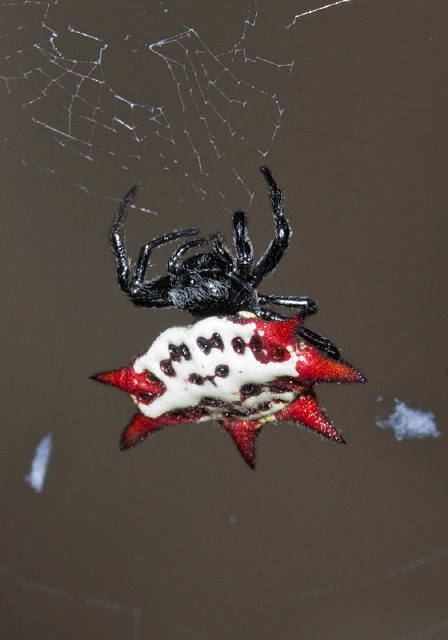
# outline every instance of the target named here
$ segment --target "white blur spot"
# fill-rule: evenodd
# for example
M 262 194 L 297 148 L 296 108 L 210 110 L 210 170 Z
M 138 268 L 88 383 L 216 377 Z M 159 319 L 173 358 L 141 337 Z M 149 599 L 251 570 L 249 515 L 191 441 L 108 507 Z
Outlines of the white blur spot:
M 29 474 L 25 476 L 25 480 L 37 493 L 41 492 L 43 487 L 48 464 L 53 446 L 52 435 L 50 432 L 49 434 L 42 438 L 36 448 L 36 452 L 32 462 Z
M 236 516 L 232 515 L 231 517 L 230 515 L 229 521 L 231 524 L 235 524 L 237 521 L 237 520 Z
M 400 441 L 406 439 L 420 439 L 428 437 L 439 437 L 441 434 L 436 425 L 434 413 L 430 412 L 425 412 L 420 410 L 407 407 L 404 403 L 395 398 L 395 408 L 388 418 L 384 419 L 376 418 L 376 424 L 381 428 L 391 428 L 394 432 L 396 439 Z

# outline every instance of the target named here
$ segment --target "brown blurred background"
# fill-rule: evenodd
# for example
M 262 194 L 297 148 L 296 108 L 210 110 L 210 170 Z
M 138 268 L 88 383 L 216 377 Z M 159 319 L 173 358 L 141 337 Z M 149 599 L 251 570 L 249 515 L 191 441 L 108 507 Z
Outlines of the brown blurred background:
M 2 228 L 3 442 L 0 467 L 2 489 L 0 635 L 2 639 L 250 640 L 407 640 L 448 638 L 447 437 L 446 251 L 447 225 L 447 4 L 442 0 L 353 0 L 325 8 L 312 0 L 267 2 L 75 2 L 55 1 L 3 5 L 1 50 Z M 321 386 L 318 396 L 349 444 L 339 447 L 289 423 L 267 426 L 258 440 L 258 466 L 254 473 L 243 462 L 228 436 L 214 423 L 166 429 L 135 450 L 121 454 L 117 441 L 134 410 L 124 395 L 88 380 L 91 374 L 126 364 L 168 326 L 191 321 L 187 313 L 137 309 L 118 291 L 107 235 L 118 202 L 136 181 L 146 184 L 135 215 L 129 216 L 129 244 L 134 254 L 145 240 L 180 226 L 231 233 L 231 211 L 242 207 L 250 216 L 250 234 L 260 252 L 273 235 L 269 204 L 259 165 L 270 166 L 285 194 L 288 216 L 295 231 L 290 252 L 262 289 L 264 293 L 306 295 L 318 300 L 321 311 L 307 323 L 341 348 L 345 358 L 368 376 L 369 385 Z M 441 437 L 397 442 L 391 429 L 380 430 L 375 419 L 391 412 L 394 398 L 435 415 Z M 26 481 L 38 442 L 51 431 L 54 444 L 43 489 L 39 494 Z M 163 273 L 166 254 L 160 250 L 154 273 Z

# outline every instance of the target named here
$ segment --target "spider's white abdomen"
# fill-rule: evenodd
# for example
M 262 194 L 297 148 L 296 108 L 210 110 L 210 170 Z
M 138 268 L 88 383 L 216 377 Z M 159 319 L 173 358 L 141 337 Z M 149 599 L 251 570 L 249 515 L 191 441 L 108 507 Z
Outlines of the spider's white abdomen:
M 239 322 L 227 317 L 211 317 L 185 327 L 175 327 L 168 329 L 160 335 L 146 353 L 137 358 L 133 364 L 134 370 L 139 374 L 149 372 L 163 382 L 167 390 L 148 404 L 134 399 L 140 411 L 148 418 L 155 418 L 170 411 L 199 406 L 208 408 L 202 420 L 218 419 L 268 419 L 295 400 L 299 393 L 299 389 L 276 389 L 272 386 L 278 378 L 297 377 L 296 365 L 300 356 L 295 350 L 285 351 L 283 361 L 272 361 L 262 355 L 263 332 L 257 329 L 257 321 Z

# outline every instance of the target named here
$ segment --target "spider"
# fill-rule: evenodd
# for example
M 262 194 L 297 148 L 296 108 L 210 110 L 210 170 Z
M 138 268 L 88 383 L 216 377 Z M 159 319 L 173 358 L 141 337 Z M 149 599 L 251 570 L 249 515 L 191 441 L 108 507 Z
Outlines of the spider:
M 145 279 L 153 250 L 176 240 L 197 235 L 201 232 L 194 228 L 173 231 L 153 239 L 141 247 L 134 274 L 131 274 L 130 261 L 126 251 L 123 230 L 124 217 L 141 189 L 140 185 L 133 186 L 123 200 L 110 230 L 111 245 L 116 260 L 118 281 L 123 292 L 138 306 L 153 308 L 173 307 L 188 311 L 198 320 L 213 316 L 228 316 L 243 312 L 253 313 L 262 320 L 282 320 L 286 317 L 269 309 L 265 305 L 275 305 L 296 309 L 302 318 L 317 311 L 317 304 L 306 296 L 280 296 L 259 294 L 257 289 L 263 279 L 271 275 L 288 249 L 291 232 L 291 227 L 284 214 L 282 194 L 271 172 L 265 165 L 261 170 L 270 189 L 270 198 L 274 222 L 275 237 L 259 260 L 254 264 L 253 248 L 247 232 L 247 216 L 242 210 L 235 211 L 233 218 L 234 257 L 227 249 L 220 234 L 216 233 L 207 238 L 197 237 L 177 247 L 167 262 L 168 275 L 150 280 Z M 336 359 L 341 358 L 338 349 L 327 339 L 305 327 L 301 327 L 298 332 L 304 340 Z M 189 250 L 212 244 L 212 251 L 181 259 Z
M 344 443 L 343 437 L 322 412 L 314 392 L 314 385 L 323 382 L 364 382 L 364 376 L 340 358 L 339 352 L 329 340 L 303 327 L 304 317 L 317 311 L 316 303 L 307 297 L 263 295 L 256 291 L 262 280 L 272 274 L 288 247 L 291 229 L 284 215 L 282 194 L 268 167 L 261 169 L 269 187 L 274 221 L 275 236 L 260 259 L 254 264 L 252 245 L 248 236 L 246 215 L 240 210 L 233 215 L 234 257 L 227 248 L 221 235 L 216 233 L 207 238 L 199 236 L 199 231 L 193 228 L 174 231 L 154 239 L 142 246 L 135 269 L 132 274 L 123 236 L 124 218 L 140 189 L 138 185 L 132 188 L 122 202 L 110 231 L 111 244 L 116 261 L 119 285 L 135 305 L 152 308 L 174 307 L 191 312 L 196 321 L 187 327 L 171 327 L 162 332 L 148 349 L 123 368 L 96 374 L 94 379 L 117 387 L 129 394 L 138 410 L 122 435 L 121 448 L 128 449 L 168 425 L 205 422 L 215 420 L 230 434 L 247 464 L 255 468 L 256 439 L 265 424 L 282 420 L 301 423 L 328 439 Z M 174 241 L 190 237 L 195 237 L 177 246 L 168 261 L 166 276 L 145 280 L 153 250 Z M 299 311 L 295 316 L 287 317 L 271 310 L 270 304 Z M 184 257 L 187 252 L 209 244 L 212 251 Z

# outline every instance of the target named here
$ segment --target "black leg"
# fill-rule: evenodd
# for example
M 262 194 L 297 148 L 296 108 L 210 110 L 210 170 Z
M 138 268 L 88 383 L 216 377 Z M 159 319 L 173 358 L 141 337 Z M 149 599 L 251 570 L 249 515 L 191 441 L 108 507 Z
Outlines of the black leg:
M 317 304 L 309 298 L 301 296 L 296 297 L 294 296 L 281 296 L 263 295 L 259 295 L 258 299 L 261 304 L 270 305 L 278 305 L 300 310 L 299 311 L 300 315 L 307 315 L 315 313 L 317 310 Z
M 331 341 L 310 330 L 306 328 L 302 327 L 299 331 L 300 336 L 306 341 L 320 350 L 326 353 L 333 358 L 337 360 L 341 359 L 339 351 L 331 342 Z
M 127 211 L 131 206 L 134 199 L 142 189 L 142 185 L 135 185 L 130 190 L 122 201 L 110 230 L 110 239 L 112 250 L 114 254 L 117 265 L 117 276 L 122 289 L 126 294 L 128 291 L 128 284 L 130 268 L 129 265 L 129 259 L 126 252 L 124 244 L 123 227 L 123 223 L 124 217 Z
M 271 243 L 265 253 L 258 262 L 253 271 L 251 282 L 252 286 L 256 287 L 260 283 L 262 279 L 270 275 L 274 270 L 288 248 L 291 231 L 290 225 L 284 216 L 284 211 L 281 191 L 278 187 L 270 171 L 267 167 L 263 166 L 261 170 L 271 190 L 270 196 L 275 226 L 275 238 Z
M 328 339 L 323 337 L 307 328 L 301 327 L 298 333 L 308 343 L 329 355 L 331 357 L 337 360 L 341 359 L 338 349 Z M 275 321 L 288 319 L 287 317 L 265 308 L 259 308 L 255 310 L 257 317 L 267 321 Z M 259 299 L 263 298 L 267 298 L 267 296 L 260 296 Z
M 153 249 L 164 245 L 172 241 L 183 237 L 195 235 L 200 231 L 196 229 L 186 229 L 172 232 L 163 236 L 158 237 L 149 242 L 145 245 L 142 246 L 137 263 L 135 276 L 133 280 L 137 284 L 142 284 L 144 280 L 150 257 Z
M 178 264 L 179 260 L 189 249 L 200 246 L 204 246 L 208 242 L 206 238 L 201 237 L 196 239 L 189 242 L 185 243 L 177 248 L 173 253 L 169 260 L 168 259 L 167 269 L 169 273 L 174 274 L 178 273 Z
M 221 259 L 223 263 L 225 263 L 232 271 L 233 265 L 233 260 L 232 256 L 227 249 L 224 243 L 222 235 L 218 233 L 214 233 L 210 238 L 216 253 Z
M 237 256 L 235 274 L 243 279 L 248 279 L 252 270 L 253 258 L 253 249 L 247 233 L 247 218 L 243 211 L 238 211 L 234 213 L 233 225 L 234 229 L 234 243 Z
M 110 230 L 110 237 L 111 247 L 114 254 L 117 266 L 117 275 L 120 286 L 123 291 L 132 298 L 141 289 L 151 253 L 154 248 L 162 245 L 182 237 L 195 235 L 200 232 L 195 229 L 190 229 L 178 231 L 156 238 L 142 247 L 137 264 L 135 277 L 130 277 L 130 261 L 125 248 L 125 243 L 123 229 L 124 218 L 132 203 L 141 190 L 143 185 L 134 185 L 122 201 Z
M 262 319 L 262 320 L 271 321 L 276 321 L 285 320 L 288 318 L 287 317 L 272 311 L 270 309 L 262 308 L 256 308 L 255 311 L 256 316 Z

